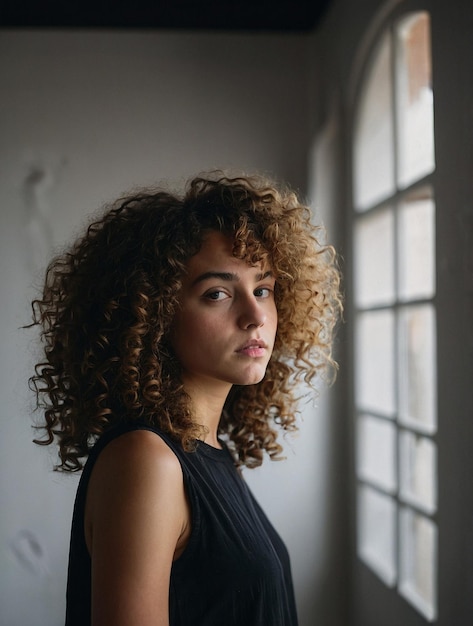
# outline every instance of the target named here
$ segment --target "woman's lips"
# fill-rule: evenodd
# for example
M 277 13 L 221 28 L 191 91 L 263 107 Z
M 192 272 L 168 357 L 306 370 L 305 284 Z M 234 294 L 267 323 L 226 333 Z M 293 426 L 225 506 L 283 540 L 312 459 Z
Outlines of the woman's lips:
M 261 357 L 265 355 L 267 348 L 267 344 L 262 340 L 250 340 L 235 351 L 239 354 L 251 357 Z

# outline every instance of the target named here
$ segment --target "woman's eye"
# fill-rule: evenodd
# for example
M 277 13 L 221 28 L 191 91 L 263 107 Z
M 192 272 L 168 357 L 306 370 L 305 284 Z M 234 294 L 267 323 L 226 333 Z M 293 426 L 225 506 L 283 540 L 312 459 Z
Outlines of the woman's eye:
M 206 293 L 204 297 L 209 300 L 216 301 L 222 300 L 228 297 L 226 293 L 222 291 L 217 290 Z
M 257 288 L 254 292 L 254 296 L 261 298 L 267 298 L 271 296 L 272 291 L 270 288 L 262 287 L 261 288 Z

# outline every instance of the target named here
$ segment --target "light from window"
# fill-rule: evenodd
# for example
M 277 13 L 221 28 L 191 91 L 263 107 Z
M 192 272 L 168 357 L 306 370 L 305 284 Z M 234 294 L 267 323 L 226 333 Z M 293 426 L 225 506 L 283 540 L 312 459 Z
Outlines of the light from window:
M 431 439 L 404 430 L 400 436 L 400 499 L 416 506 L 429 513 L 434 512 L 436 507 L 436 496 L 437 490 L 435 469 L 436 465 L 436 448 Z
M 399 266 L 399 299 L 408 300 L 423 298 L 431 298 L 435 292 L 435 245 L 434 220 L 435 206 L 428 187 L 416 190 L 402 199 L 399 208 L 398 224 Z
M 395 362 L 395 318 L 392 310 L 377 310 L 359 313 L 357 320 L 356 346 L 355 351 L 356 356 L 355 371 L 356 381 L 355 388 L 357 405 L 362 410 L 387 417 L 395 417 L 395 388 L 394 384 Z
M 368 415 L 361 415 L 357 424 L 358 431 L 357 436 L 357 472 L 359 477 L 390 492 L 394 492 L 397 487 L 396 438 L 396 427 L 391 421 L 378 419 Z
M 402 307 L 399 312 L 398 348 L 399 352 L 399 422 L 425 432 L 432 433 L 436 431 L 436 372 L 435 361 L 436 357 L 435 342 L 435 309 L 430 303 Z
M 366 83 L 366 87 L 361 96 L 360 111 L 355 133 L 355 158 L 354 195 L 356 208 L 362 210 L 385 197 L 389 196 L 394 190 L 394 170 L 392 93 L 391 68 L 392 48 L 391 37 L 387 34 L 382 40 L 380 44 Z
M 398 132 L 398 183 L 403 187 L 434 170 L 433 113 L 432 79 L 429 17 L 427 13 L 416 13 L 403 19 L 396 27 L 396 101 Z
M 434 620 L 436 615 L 435 607 L 436 603 L 436 559 L 437 529 L 435 525 L 430 519 L 411 510 L 403 507 L 401 511 L 400 527 L 401 547 L 400 592 L 430 620 Z
M 395 293 L 394 252 L 394 216 L 392 207 L 384 207 L 380 210 L 364 215 L 357 220 L 355 228 L 355 245 L 358 252 L 356 257 L 354 274 L 356 303 L 361 307 L 394 303 Z
M 393 499 L 367 486 L 360 486 L 358 493 L 358 550 L 360 555 L 382 579 L 387 585 L 391 586 L 395 584 L 397 578 L 396 557 L 396 507 Z

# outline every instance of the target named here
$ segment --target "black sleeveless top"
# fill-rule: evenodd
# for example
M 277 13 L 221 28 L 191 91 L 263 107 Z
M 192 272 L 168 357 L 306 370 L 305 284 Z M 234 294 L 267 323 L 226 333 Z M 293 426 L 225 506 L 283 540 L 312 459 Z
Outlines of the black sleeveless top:
M 298 626 L 288 552 L 282 541 L 257 503 L 236 467 L 228 450 L 224 446 L 221 450 L 198 441 L 196 452 L 187 453 L 167 435 L 150 426 L 136 423 L 113 427 L 103 435 L 92 450 L 81 477 L 75 502 L 71 535 L 67 589 L 66 626 L 88 626 L 91 622 L 91 562 L 84 537 L 84 513 L 87 487 L 93 467 L 99 454 L 110 441 L 126 432 L 142 429 L 150 430 L 160 436 L 176 455 L 181 465 L 191 509 L 191 535 L 183 554 L 173 563 L 171 572 L 169 609 L 170 626 Z

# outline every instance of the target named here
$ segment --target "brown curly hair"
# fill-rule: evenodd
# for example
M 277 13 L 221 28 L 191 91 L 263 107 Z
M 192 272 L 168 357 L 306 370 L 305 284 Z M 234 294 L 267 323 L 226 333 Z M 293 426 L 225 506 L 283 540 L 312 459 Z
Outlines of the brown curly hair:
M 230 177 L 218 172 L 190 180 L 182 197 L 161 189 L 144 189 L 117 201 L 65 252 L 52 261 L 47 270 L 42 297 L 33 301 L 33 325 L 40 325 L 45 357 L 36 367 L 30 381 L 46 420 L 36 428 L 45 429 L 45 437 L 34 442 L 45 446 L 58 439 L 61 470 L 79 470 L 97 438 L 115 423 L 125 420 L 140 420 L 158 427 L 181 442 L 188 451 L 202 435 L 202 427 L 193 422 L 190 401 L 182 386 L 180 369 L 167 339 L 179 301 L 180 284 L 190 257 L 198 252 L 206 233 L 213 229 L 234 237 L 234 256 L 252 263 L 269 261 L 276 279 L 275 296 L 278 315 L 278 328 L 273 352 L 263 380 L 255 385 L 233 387 L 225 404 L 218 433 L 227 439 L 238 464 L 255 467 L 261 464 L 264 450 L 273 458 L 278 458 L 282 449 L 273 425 L 277 424 L 285 430 L 296 430 L 294 385 L 301 377 L 310 383 L 318 372 L 337 369 L 331 355 L 333 330 L 341 309 L 339 290 L 340 277 L 333 248 L 318 242 L 318 228 L 313 226 L 309 209 L 301 204 L 293 192 L 261 177 Z

